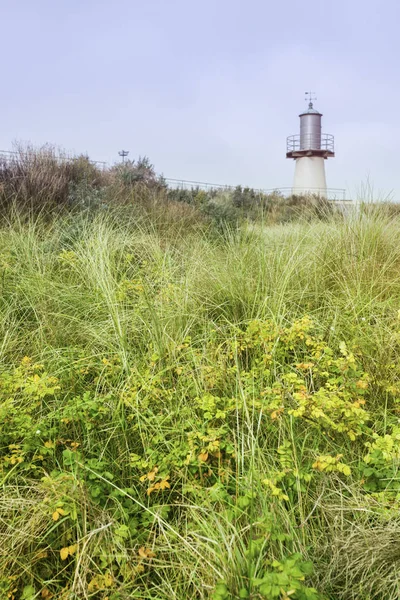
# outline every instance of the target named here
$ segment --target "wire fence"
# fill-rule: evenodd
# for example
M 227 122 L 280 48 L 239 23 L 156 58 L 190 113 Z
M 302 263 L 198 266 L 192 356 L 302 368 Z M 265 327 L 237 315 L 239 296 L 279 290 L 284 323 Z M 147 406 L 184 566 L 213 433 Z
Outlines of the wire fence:
M 243 190 L 245 188 L 251 189 L 256 195 L 279 195 L 283 197 L 288 197 L 294 195 L 312 195 L 321 196 L 331 201 L 346 201 L 346 190 L 343 188 L 313 188 L 307 187 L 294 189 L 291 187 L 271 188 L 267 189 L 263 188 L 252 188 L 249 186 L 241 186 Z M 169 187 L 177 189 L 188 190 L 198 189 L 206 191 L 222 191 L 233 192 L 238 186 L 219 184 L 212 183 L 168 178 L 163 178 Z
M 10 162 L 13 160 L 17 160 L 21 155 L 21 153 L 14 151 L 10 151 L 0 150 L 0 159 L 4 163 Z M 55 155 L 51 155 L 55 160 L 61 163 L 63 162 L 78 161 L 82 159 L 82 157 L 65 155 L 61 156 Z M 83 155 L 89 162 L 97 167 L 102 170 L 106 170 L 109 166 L 108 162 L 102 161 L 97 161 L 89 159 L 89 157 Z M 25 154 L 22 151 L 22 156 Z

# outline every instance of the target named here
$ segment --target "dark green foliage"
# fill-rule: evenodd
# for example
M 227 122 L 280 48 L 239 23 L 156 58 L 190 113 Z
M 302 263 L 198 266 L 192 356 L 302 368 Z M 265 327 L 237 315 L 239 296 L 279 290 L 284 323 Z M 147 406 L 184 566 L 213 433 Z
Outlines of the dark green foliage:
M 304 218 L 309 220 L 326 218 L 333 211 L 328 203 L 318 198 L 292 196 L 287 199 L 278 193 L 266 193 L 246 187 L 226 188 L 221 187 L 201 189 L 198 185 L 186 190 L 168 185 L 163 177 L 157 174 L 154 166 L 146 156 L 120 163 L 108 168 L 92 163 L 87 156 L 69 157 L 49 145 L 38 149 L 19 146 L 14 154 L 0 162 L 0 212 L 5 215 L 15 208 L 34 214 L 44 213 L 48 216 L 55 212 L 90 210 L 95 211 L 114 206 L 133 205 L 146 213 L 156 211 L 169 213 L 172 220 L 182 218 L 178 213 L 185 211 L 190 214 L 196 213 L 198 221 L 216 225 L 220 228 L 226 225 L 234 226 L 244 220 L 257 221 L 262 220 L 266 223 L 278 223 Z M 185 208 L 177 209 L 178 204 Z

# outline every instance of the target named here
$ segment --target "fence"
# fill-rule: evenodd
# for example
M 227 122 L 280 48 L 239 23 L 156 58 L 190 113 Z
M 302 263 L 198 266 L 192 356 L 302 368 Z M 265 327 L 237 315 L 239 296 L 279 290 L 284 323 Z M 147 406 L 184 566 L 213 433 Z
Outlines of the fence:
M 188 190 L 197 189 L 208 191 L 212 190 L 233 192 L 236 186 L 194 181 L 165 178 L 164 179 L 170 188 Z M 342 188 L 329 188 L 325 189 L 319 188 L 303 188 L 305 189 L 296 188 L 296 193 L 299 195 L 310 195 L 323 196 L 328 200 L 341 202 L 346 201 L 346 190 Z M 268 189 L 260 188 L 251 188 L 256 194 L 265 195 L 278 195 L 284 197 L 288 197 L 293 195 L 293 188 L 289 187 L 284 187 L 282 188 L 272 188 Z M 247 186 L 241 186 L 242 189 Z
M 24 155 L 24 152 L 20 153 L 16 151 L 8 151 L 0 150 L 0 159 L 3 163 L 7 163 L 13 160 L 18 160 L 19 157 Z M 81 157 L 64 155 L 66 156 L 58 156 L 52 154 L 51 156 L 56 160 L 60 162 L 79 161 Z M 102 170 L 107 170 L 108 166 L 107 162 L 103 161 L 98 161 L 90 160 L 86 155 L 85 157 L 88 161 Z
M 287 139 L 287 152 L 296 152 L 304 150 L 325 150 L 334 154 L 334 137 L 332 134 L 318 133 L 303 134 L 290 135 Z

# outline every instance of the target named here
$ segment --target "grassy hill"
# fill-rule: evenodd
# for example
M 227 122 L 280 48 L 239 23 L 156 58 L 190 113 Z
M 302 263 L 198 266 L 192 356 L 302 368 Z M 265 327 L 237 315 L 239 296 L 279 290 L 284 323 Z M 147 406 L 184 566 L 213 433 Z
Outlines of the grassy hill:
M 216 224 L 206 212 L 174 200 L 163 204 L 157 194 L 143 203 L 110 202 L 111 192 L 100 206 L 53 211 L 20 208 L 20 188 L 11 199 L 5 178 L 0 236 L 0 481 L 0 598 L 21 599 L 237 599 L 396 599 L 400 597 L 400 492 L 399 354 L 400 332 L 400 223 L 388 210 L 364 209 L 347 217 L 313 215 L 283 224 Z M 80 191 L 88 184 L 93 197 L 105 191 L 79 179 Z

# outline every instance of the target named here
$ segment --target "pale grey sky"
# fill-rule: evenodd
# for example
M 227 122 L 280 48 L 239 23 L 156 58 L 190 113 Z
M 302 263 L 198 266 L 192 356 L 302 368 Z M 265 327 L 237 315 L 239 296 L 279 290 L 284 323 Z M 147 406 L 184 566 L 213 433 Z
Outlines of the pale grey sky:
M 395 0 L 276 1 L 260 0 L 106 0 L 18 0 L 0 0 L 3 50 L 0 138 L 0 149 L 9 150 L 14 140 L 29 141 L 36 145 L 51 142 L 72 152 L 88 152 L 93 160 L 117 161 L 120 148 L 130 149 L 130 157 L 147 154 L 160 172 L 169 177 L 267 188 L 291 186 L 294 164 L 285 158 L 286 136 L 299 132 L 298 114 L 305 108 L 304 91 L 311 88 L 318 96 L 315 106 L 323 113 L 323 130 L 336 136 L 336 158 L 326 161 L 328 187 L 346 187 L 353 197 L 368 176 L 378 196 L 392 191 L 400 201 L 400 172 L 397 155 L 400 138 L 399 24 L 400 4 Z

